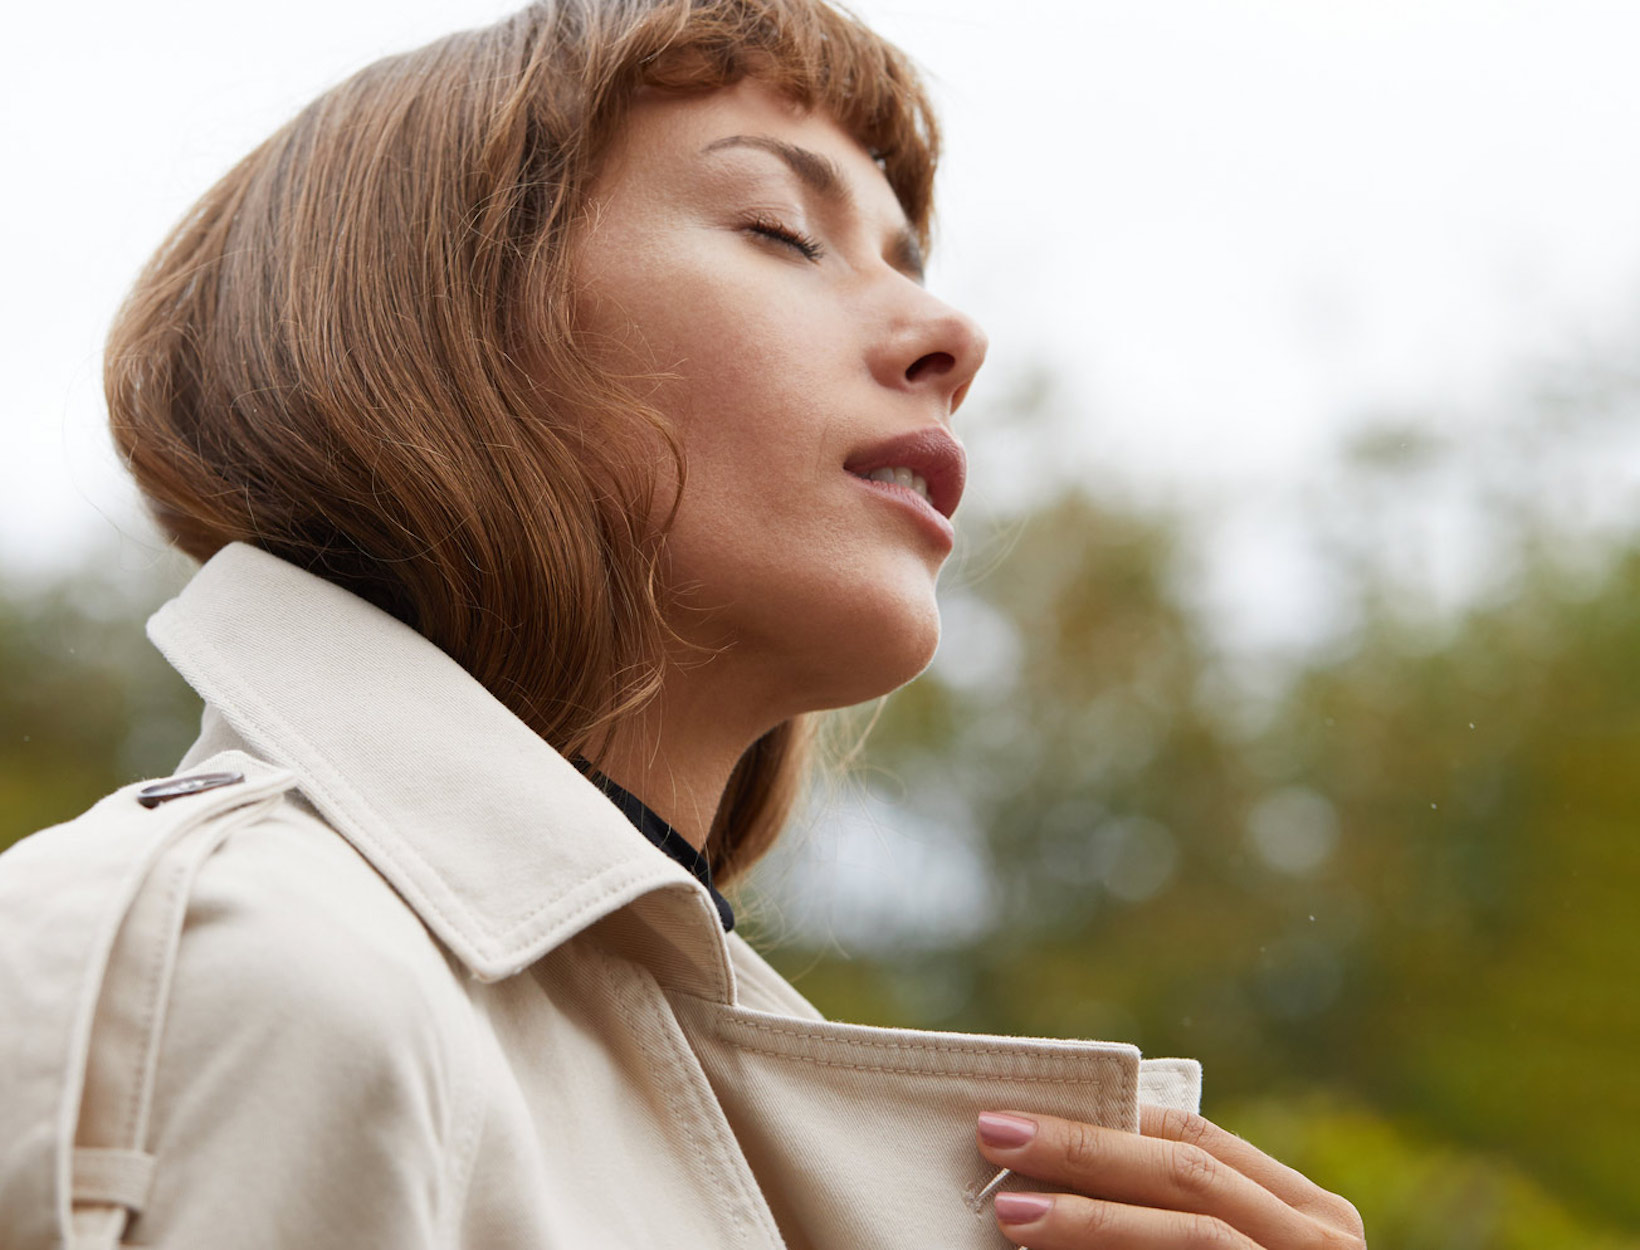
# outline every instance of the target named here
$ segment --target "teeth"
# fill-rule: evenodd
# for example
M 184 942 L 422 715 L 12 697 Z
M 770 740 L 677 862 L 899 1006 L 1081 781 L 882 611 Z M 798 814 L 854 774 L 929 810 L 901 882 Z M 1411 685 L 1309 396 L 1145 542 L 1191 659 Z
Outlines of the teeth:
M 871 471 L 864 476 L 869 480 L 899 485 L 913 490 L 926 500 L 930 498 L 926 479 L 905 467 L 883 467 Z

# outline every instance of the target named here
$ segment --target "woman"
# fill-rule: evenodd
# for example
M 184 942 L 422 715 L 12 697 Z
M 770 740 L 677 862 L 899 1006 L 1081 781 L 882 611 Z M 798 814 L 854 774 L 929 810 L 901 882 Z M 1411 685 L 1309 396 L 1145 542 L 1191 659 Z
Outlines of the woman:
M 171 779 L 128 787 L 0 860 L 0 1143 L 4 1245 L 597 1246 L 1359 1246 L 1353 1209 L 1194 1114 L 1193 1065 L 1141 1062 L 1132 1047 L 860 1028 L 826 1022 L 739 939 L 718 886 L 743 873 L 778 832 L 802 780 L 812 714 L 885 694 L 921 671 L 938 640 L 934 579 L 950 549 L 964 461 L 949 426 L 985 353 L 981 331 L 921 286 L 938 138 L 922 89 L 903 55 L 819 0 L 561 0 L 371 67 L 318 100 L 207 194 L 143 273 L 111 336 L 106 380 L 115 435 L 162 528 L 205 567 L 149 633 L 207 703 L 201 737 Z

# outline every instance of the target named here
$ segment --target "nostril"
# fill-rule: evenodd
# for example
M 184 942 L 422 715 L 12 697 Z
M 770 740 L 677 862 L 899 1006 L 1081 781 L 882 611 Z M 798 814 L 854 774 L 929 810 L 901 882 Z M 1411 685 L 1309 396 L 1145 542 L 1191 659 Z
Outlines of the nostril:
M 907 368 L 905 375 L 907 382 L 916 382 L 929 375 L 940 375 L 948 372 L 955 367 L 956 361 L 950 353 L 940 351 L 926 354 L 915 361 Z

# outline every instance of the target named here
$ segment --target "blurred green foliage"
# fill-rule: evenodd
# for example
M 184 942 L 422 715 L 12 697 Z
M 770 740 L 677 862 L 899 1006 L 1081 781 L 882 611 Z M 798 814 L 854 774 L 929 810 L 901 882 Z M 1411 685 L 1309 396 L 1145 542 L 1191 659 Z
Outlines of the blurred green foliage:
M 0 587 L 0 850 L 28 833 L 75 816 L 108 791 L 144 776 L 166 776 L 198 731 L 200 701 L 142 636 L 142 619 L 180 583 L 177 568 L 169 565 L 151 577 L 120 575 L 106 559 L 80 574 L 28 587 L 13 580 Z
M 1184 604 L 1180 528 L 1069 494 L 1031 516 L 1012 556 L 971 588 L 1016 634 L 1022 661 L 1007 681 L 957 685 L 938 668 L 889 701 L 868 745 L 866 771 L 932 822 L 958 804 L 980 830 L 996 913 L 971 942 L 850 952 L 847 933 L 809 944 L 787 939 L 772 957 L 827 1014 L 865 1022 L 1133 1041 L 1152 1054 L 1190 1054 L 1205 1062 L 1209 1113 L 1358 1202 L 1376 1245 L 1482 1248 L 1640 1246 L 1640 1187 L 1632 1178 L 1640 1125 L 1640 838 L 1640 547 L 1570 550 L 1525 527 L 1504 592 L 1438 623 L 1363 563 L 1354 631 L 1256 700 L 1228 694 L 1210 626 Z
M 1188 526 L 1071 491 L 1033 511 L 998 567 L 956 594 L 1007 636 L 1013 661 L 977 682 L 938 668 L 889 701 L 870 740 L 867 777 L 890 780 L 901 805 L 938 823 L 959 805 L 978 838 L 995 905 L 984 931 L 967 940 L 847 953 L 834 942 L 778 945 L 771 955 L 829 1015 L 868 1022 L 1123 1040 L 1204 1060 L 1210 1114 L 1358 1203 L 1375 1245 L 1450 1250 L 1640 1248 L 1640 1189 L 1630 1175 L 1640 1114 L 1640 929 L 1634 917 L 1640 866 L 1640 548 L 1616 542 L 1596 561 L 1525 526 L 1508 589 L 1443 622 L 1409 610 L 1396 586 L 1358 562 L 1354 632 L 1257 698 L 1238 696 L 1211 624 L 1188 598 Z M 199 703 L 143 640 L 136 623 L 178 579 L 167 571 L 142 590 L 100 571 L 51 586 L 0 593 L 0 845 L 79 811 L 115 785 L 168 771 L 196 730 Z

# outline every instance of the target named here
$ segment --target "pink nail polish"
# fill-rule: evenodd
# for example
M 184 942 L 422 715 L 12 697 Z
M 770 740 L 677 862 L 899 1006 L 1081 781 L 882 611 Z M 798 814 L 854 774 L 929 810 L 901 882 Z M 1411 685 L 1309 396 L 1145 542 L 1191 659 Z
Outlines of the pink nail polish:
M 1034 1222 L 1047 1214 L 1053 1206 L 1053 1199 L 1036 1194 L 998 1193 L 994 1200 L 994 1206 L 998 1219 L 1004 1224 L 1021 1224 Z
M 978 1130 L 981 1140 L 989 1146 L 1007 1149 L 1020 1147 L 1030 1142 L 1037 1133 L 1038 1125 L 1036 1121 L 1024 1117 L 986 1111 L 978 1116 Z

